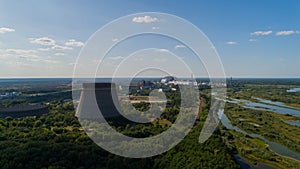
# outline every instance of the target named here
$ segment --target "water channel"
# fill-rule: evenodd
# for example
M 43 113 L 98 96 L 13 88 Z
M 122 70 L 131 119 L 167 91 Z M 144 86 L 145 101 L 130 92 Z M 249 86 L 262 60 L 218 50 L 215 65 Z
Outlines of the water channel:
M 242 100 L 234 99 L 227 100 L 227 102 L 232 103 L 239 104 L 243 106 L 241 107 L 248 108 L 255 110 L 261 110 L 273 112 L 281 114 L 287 114 L 300 117 L 300 110 L 296 108 L 295 109 L 291 108 L 283 103 L 279 102 L 274 102 L 267 100 L 258 98 L 254 98 L 259 101 L 259 103 L 246 100 Z M 251 133 L 251 134 L 244 131 L 236 126 L 233 126 L 230 122 L 230 121 L 225 114 L 221 111 L 218 114 L 221 122 L 224 127 L 228 129 L 232 129 L 243 134 L 248 135 L 254 138 L 258 138 L 262 140 L 268 144 L 270 149 L 279 154 L 284 156 L 293 158 L 299 160 L 300 160 L 300 153 L 291 150 L 285 146 L 281 144 L 274 142 L 270 141 L 262 136 L 260 135 Z M 299 127 L 300 122 L 284 121 L 292 125 L 298 125 Z

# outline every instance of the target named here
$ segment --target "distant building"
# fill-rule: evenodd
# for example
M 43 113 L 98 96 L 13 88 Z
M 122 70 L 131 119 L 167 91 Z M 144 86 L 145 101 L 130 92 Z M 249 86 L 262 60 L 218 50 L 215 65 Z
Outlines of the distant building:
M 167 76 L 167 77 L 162 78 L 160 82 L 161 82 L 161 84 L 167 85 L 167 84 L 171 85 L 175 85 L 190 86 L 198 86 L 198 83 L 196 81 L 184 79 L 180 80 L 175 78 L 171 76 Z
M 20 95 L 16 92 L 8 92 L 0 94 L 0 99 L 3 99 L 14 98 Z
M 1 94 L 0 97 L 1 99 L 5 99 L 8 98 L 8 95 L 4 94 Z
M 176 80 L 175 79 L 175 78 L 171 76 L 167 76 L 161 79 L 161 83 L 168 83 L 168 82 Z
M 140 83 L 140 87 L 141 91 L 143 89 L 154 89 L 155 87 L 154 83 L 150 81 L 148 81 L 142 80 L 141 85 Z
M 233 78 L 231 77 L 229 81 L 229 83 L 227 83 L 227 87 L 230 88 L 234 87 L 233 86 Z
M 158 92 L 169 92 L 171 90 L 168 88 L 162 88 L 158 89 Z
M 179 85 L 193 85 L 193 82 L 187 80 L 183 81 L 185 80 L 172 80 L 174 81 L 169 81 L 168 84 Z

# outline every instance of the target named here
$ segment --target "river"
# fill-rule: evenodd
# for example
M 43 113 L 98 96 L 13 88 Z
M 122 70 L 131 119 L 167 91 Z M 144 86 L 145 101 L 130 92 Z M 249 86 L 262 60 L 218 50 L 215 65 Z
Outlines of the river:
M 288 105 L 287 107 L 284 103 L 278 102 L 273 102 L 271 101 L 258 98 L 254 98 L 257 100 L 261 102 L 262 103 L 252 102 L 247 100 L 243 100 L 233 99 L 226 101 L 231 103 L 242 104 L 244 108 L 248 108 L 256 110 L 262 110 L 283 114 L 289 114 L 295 116 L 300 116 L 300 112 L 299 110 L 291 109 Z M 270 149 L 277 153 L 281 155 L 299 160 L 300 160 L 300 153 L 295 152 L 283 145 L 275 142 L 270 141 L 262 136 L 260 135 L 251 133 L 251 134 L 244 131 L 236 126 L 233 126 L 230 121 L 224 113 L 220 111 L 218 114 L 221 122 L 224 127 L 228 129 L 232 129 L 236 131 L 252 137 L 261 139 L 262 140 L 268 144 Z M 286 121 L 288 123 L 295 123 L 299 124 L 300 122 L 296 122 Z
M 259 101 L 260 102 L 254 102 L 247 100 L 243 100 L 233 99 L 227 100 L 227 102 L 232 103 L 239 104 L 243 105 L 244 108 L 249 108 L 255 110 L 257 110 L 268 111 L 286 115 L 287 114 L 295 116 L 300 117 L 300 109 L 285 105 L 284 103 L 278 102 L 271 102 L 273 101 L 257 98 L 253 98 L 255 99 Z

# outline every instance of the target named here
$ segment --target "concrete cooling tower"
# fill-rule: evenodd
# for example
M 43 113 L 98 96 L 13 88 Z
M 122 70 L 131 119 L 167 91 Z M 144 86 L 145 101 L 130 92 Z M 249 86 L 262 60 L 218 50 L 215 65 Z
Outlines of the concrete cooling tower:
M 105 119 L 117 117 L 121 116 L 118 110 L 120 107 L 120 103 L 119 103 L 116 91 L 116 85 L 113 83 L 83 83 L 82 88 L 82 90 L 79 104 L 77 108 L 76 116 L 81 119 L 85 119 L 101 121 Z

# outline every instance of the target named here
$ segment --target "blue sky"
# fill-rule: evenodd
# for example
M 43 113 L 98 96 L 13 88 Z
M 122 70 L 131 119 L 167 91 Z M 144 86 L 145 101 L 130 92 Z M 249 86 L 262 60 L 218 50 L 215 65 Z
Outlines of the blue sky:
M 160 12 L 173 14 L 190 21 L 205 33 L 217 50 L 223 63 L 226 75 L 236 77 L 300 77 L 299 65 L 300 61 L 300 1 L 296 0 L 282 1 L 260 0 L 244 1 L 226 0 L 228 1 L 205 0 L 195 1 L 151 0 L 128 1 L 124 0 L 95 1 L 47 0 L 40 1 L 30 0 L 26 1 L 6 0 L 0 0 L 0 77 L 71 77 L 75 60 L 83 45 L 93 33 L 106 24 L 113 20 L 126 15 L 139 12 Z

